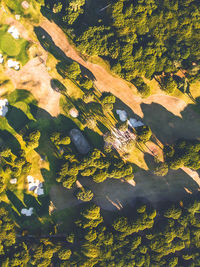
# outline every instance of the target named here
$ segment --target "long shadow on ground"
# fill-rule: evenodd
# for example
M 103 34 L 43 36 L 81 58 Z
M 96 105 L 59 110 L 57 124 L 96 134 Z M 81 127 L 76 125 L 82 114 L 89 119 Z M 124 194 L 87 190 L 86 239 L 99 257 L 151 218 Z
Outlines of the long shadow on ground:
M 181 112 L 182 118 L 179 117 L 170 112 L 161 105 L 155 103 L 150 104 L 142 104 L 141 107 L 144 114 L 144 122 L 149 125 L 156 137 L 164 143 L 171 143 L 178 139 L 182 138 L 191 139 L 196 139 L 200 138 L 200 118 L 194 110 L 194 105 L 189 105 Z
M 55 44 L 51 36 L 41 27 L 35 27 L 34 30 L 37 36 L 37 37 L 41 44 L 44 49 L 50 53 L 57 59 L 61 62 L 61 65 L 65 66 L 65 64 L 68 64 L 73 62 L 73 60 L 71 58 L 67 57 L 65 53 Z M 82 70 L 83 74 L 87 74 L 87 75 L 91 80 L 95 80 L 95 78 L 93 74 L 86 68 L 77 62 L 80 66 L 81 70 Z

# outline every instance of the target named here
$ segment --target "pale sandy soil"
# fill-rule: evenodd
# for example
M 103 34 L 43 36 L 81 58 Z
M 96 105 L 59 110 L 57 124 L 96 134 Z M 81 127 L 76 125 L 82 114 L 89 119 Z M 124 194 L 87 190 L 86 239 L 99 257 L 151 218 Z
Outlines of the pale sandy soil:
M 45 62 L 46 58 L 46 55 L 42 55 L 44 56 L 34 58 L 27 63 L 21 70 L 17 71 L 7 68 L 6 75 L 10 77 L 16 88 L 29 90 L 38 101 L 39 106 L 44 109 L 48 112 L 53 116 L 57 116 L 60 111 L 59 104 L 60 94 L 55 91 L 51 88 L 50 81 L 52 78 L 48 73 L 46 69 L 45 63 L 41 63 L 40 58 Z
M 190 176 L 198 185 L 200 188 L 200 178 L 198 173 L 196 172 L 198 171 L 191 170 L 191 169 L 186 167 L 182 167 L 182 170 Z

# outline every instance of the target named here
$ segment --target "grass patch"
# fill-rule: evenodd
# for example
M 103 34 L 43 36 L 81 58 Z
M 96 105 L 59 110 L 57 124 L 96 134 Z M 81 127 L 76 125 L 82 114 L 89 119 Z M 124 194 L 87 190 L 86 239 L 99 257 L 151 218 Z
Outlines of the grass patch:
M 20 43 L 12 37 L 9 33 L 5 33 L 2 37 L 0 43 L 0 47 L 2 51 L 3 52 L 9 56 L 14 57 L 19 55 L 21 49 L 20 47 Z
M 29 46 L 29 42 L 26 40 L 22 38 L 17 39 L 13 38 L 11 34 L 7 32 L 8 26 L 9 25 L 3 25 L 0 29 L 0 49 L 1 53 L 5 56 L 11 57 L 15 57 L 16 60 L 20 61 L 22 65 L 24 65 L 28 62 L 29 58 L 27 52 L 27 50 Z

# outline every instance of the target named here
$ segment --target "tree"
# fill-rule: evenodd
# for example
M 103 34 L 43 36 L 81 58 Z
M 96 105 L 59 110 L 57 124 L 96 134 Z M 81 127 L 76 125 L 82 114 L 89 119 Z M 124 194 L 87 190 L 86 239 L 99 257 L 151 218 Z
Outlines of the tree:
M 72 254 L 70 249 L 66 248 L 63 248 L 63 247 L 58 251 L 58 255 L 59 259 L 64 260 L 68 260 L 70 258 L 71 254 Z
M 165 176 L 168 172 L 168 167 L 167 163 L 163 162 L 159 162 L 156 166 L 154 171 L 154 175 L 155 174 L 158 176 Z
M 81 213 L 83 217 L 84 217 L 91 220 L 96 220 L 100 218 L 100 207 L 94 204 L 88 204 L 82 213 Z
M 70 189 L 76 181 L 77 179 L 77 177 L 72 175 L 73 176 L 66 176 L 63 180 L 62 182 L 63 186 L 67 188 L 68 189 Z
M 149 96 L 150 94 L 150 87 L 145 83 L 144 82 L 142 78 L 138 77 L 135 78 L 130 81 L 135 85 L 142 97 L 144 97 L 144 98 Z
M 174 205 L 168 209 L 164 212 L 164 216 L 168 218 L 172 218 L 176 220 L 181 216 L 182 212 L 180 208 L 176 208 Z
M 81 200 L 85 202 L 90 201 L 91 201 L 94 195 L 91 190 L 81 187 L 83 188 L 79 188 L 77 191 L 75 195 L 78 200 Z
M 169 73 L 168 75 L 162 76 L 161 79 L 161 85 L 162 83 L 161 89 L 165 91 L 166 93 L 170 94 L 174 92 L 174 91 L 177 87 L 177 85 L 173 78 L 173 75 L 172 77 Z
M 41 134 L 39 130 L 35 130 L 33 131 L 28 133 L 23 136 L 23 138 L 26 144 L 26 147 L 30 149 L 34 149 L 38 147 L 39 143 L 40 136 Z
M 93 174 L 92 178 L 94 182 L 99 183 L 100 183 L 106 180 L 108 176 L 107 170 L 101 170 L 99 171 L 94 174 Z
M 136 132 L 138 141 L 146 142 L 149 141 L 150 137 L 151 139 L 152 134 L 151 130 L 149 126 L 140 126 L 136 128 Z

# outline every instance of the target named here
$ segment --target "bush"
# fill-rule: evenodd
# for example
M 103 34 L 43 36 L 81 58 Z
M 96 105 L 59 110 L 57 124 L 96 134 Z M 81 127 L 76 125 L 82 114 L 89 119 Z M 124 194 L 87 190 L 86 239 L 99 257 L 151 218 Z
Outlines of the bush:
M 168 172 L 168 167 L 167 163 L 163 162 L 159 162 L 155 168 L 154 173 L 155 174 L 158 176 L 165 176 Z
M 137 137 L 138 141 L 146 142 L 149 141 L 150 137 L 151 139 L 152 134 L 151 130 L 149 126 L 139 126 L 141 127 L 137 127 L 136 130 Z
M 90 201 L 91 201 L 94 195 L 90 189 L 80 188 L 79 188 L 77 192 L 76 191 L 75 195 L 77 199 L 85 202 Z
M 141 95 L 141 96 L 145 98 L 149 96 L 150 94 L 150 87 L 145 83 L 144 82 L 142 78 L 138 77 L 135 78 L 131 80 L 132 81 L 130 82 L 134 84 Z
M 58 255 L 59 259 L 64 260 L 68 260 L 70 258 L 71 254 L 71 250 L 69 249 L 62 248 L 62 249 L 58 251 Z
M 177 87 L 177 85 L 175 81 L 174 81 L 172 76 L 168 74 L 168 75 L 163 76 L 161 79 L 161 85 L 162 83 L 161 89 L 165 91 L 166 93 L 171 94 L 172 94 Z
M 100 207 L 94 204 L 89 204 L 84 210 L 81 214 L 82 214 L 82 216 L 88 219 L 92 220 L 96 220 L 100 218 Z

